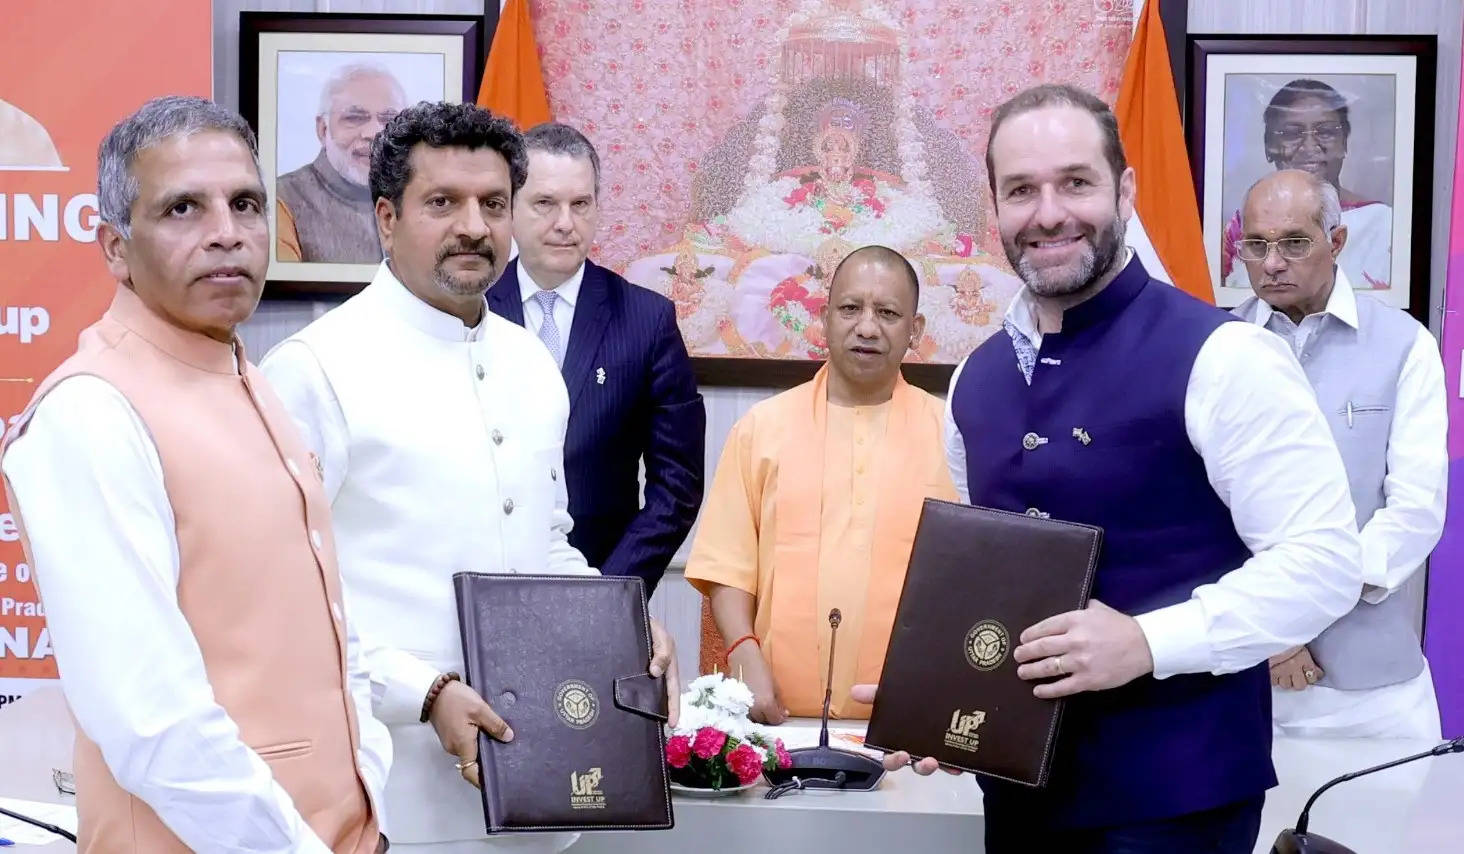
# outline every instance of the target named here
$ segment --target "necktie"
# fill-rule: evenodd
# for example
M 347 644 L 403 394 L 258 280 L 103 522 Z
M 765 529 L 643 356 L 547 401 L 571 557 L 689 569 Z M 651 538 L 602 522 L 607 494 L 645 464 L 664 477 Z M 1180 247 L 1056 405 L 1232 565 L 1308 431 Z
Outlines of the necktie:
M 537 301 L 542 310 L 543 319 L 538 331 L 538 335 L 550 352 L 558 366 L 562 369 L 563 365 L 563 351 L 560 332 L 557 326 L 554 315 L 554 308 L 558 295 L 552 291 L 541 291 L 534 294 L 533 298 Z

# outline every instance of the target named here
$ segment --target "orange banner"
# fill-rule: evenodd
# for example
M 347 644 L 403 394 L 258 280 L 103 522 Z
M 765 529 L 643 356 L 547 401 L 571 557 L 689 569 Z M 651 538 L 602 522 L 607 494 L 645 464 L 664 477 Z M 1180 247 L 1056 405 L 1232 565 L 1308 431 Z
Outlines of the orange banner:
M 0 417 L 7 427 L 26 406 L 38 382 L 74 350 L 78 333 L 102 314 L 114 289 L 97 248 L 96 153 L 100 140 L 115 123 L 153 96 L 164 94 L 211 95 L 211 3 L 146 0 L 101 5 L 73 0 L 13 0 L 5 3 L 0 69 Z M 10 510 L 0 490 L 0 707 L 57 673 L 44 618 Z

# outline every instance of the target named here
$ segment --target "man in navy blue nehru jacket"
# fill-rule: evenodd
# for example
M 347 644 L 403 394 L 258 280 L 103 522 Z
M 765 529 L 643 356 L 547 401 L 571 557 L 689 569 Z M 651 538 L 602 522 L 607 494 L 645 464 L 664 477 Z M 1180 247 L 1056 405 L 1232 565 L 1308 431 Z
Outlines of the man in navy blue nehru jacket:
M 1013 654 L 1038 698 L 1068 697 L 1049 786 L 1035 790 L 983 777 L 987 851 L 1250 853 L 1257 839 L 1264 792 L 1277 782 L 1271 760 L 1271 712 L 1267 657 L 1306 642 L 1352 608 L 1361 590 L 1360 550 L 1343 462 L 1300 366 L 1280 339 L 1152 278 L 1123 241 L 1135 198 L 1135 172 L 1126 165 L 1114 115 L 1100 99 L 1068 86 L 1041 86 L 1018 94 L 994 112 L 986 160 L 1005 252 L 1026 286 L 1009 308 L 1003 327 L 957 367 L 948 401 L 947 454 L 955 483 L 973 504 L 1102 526 L 1105 535 L 1090 606 L 1028 626 Z M 922 759 L 915 770 L 929 774 L 934 764 Z
M 560 365 L 571 401 L 564 460 L 573 528 L 568 539 L 604 575 L 639 575 L 649 597 L 694 523 L 703 495 L 705 412 L 671 301 L 587 260 L 598 222 L 599 158 L 589 140 L 571 126 L 551 122 L 529 130 L 524 137 L 530 163 L 526 183 L 515 197 L 513 223 L 519 254 L 488 294 L 490 310 L 535 332 Z M 641 505 L 639 468 L 644 459 L 644 501 Z

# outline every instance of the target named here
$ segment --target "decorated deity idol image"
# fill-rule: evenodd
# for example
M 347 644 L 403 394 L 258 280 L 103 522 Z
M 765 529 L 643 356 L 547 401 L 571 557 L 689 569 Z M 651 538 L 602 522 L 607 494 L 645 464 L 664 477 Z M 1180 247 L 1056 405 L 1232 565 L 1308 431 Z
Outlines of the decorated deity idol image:
M 819 316 L 835 266 L 861 245 L 881 244 L 902 252 L 917 269 L 928 326 L 909 359 L 953 364 L 1000 327 L 1002 313 L 1021 286 L 981 244 L 986 236 L 987 184 L 969 143 L 940 125 L 932 113 L 920 105 L 904 72 L 911 48 L 898 20 L 878 4 L 859 0 L 810 0 L 797 9 L 777 32 L 768 90 L 759 107 L 733 126 L 704 158 L 693 188 L 692 216 L 673 245 L 629 261 L 625 277 L 675 300 L 683 334 L 692 354 L 821 359 L 828 355 Z

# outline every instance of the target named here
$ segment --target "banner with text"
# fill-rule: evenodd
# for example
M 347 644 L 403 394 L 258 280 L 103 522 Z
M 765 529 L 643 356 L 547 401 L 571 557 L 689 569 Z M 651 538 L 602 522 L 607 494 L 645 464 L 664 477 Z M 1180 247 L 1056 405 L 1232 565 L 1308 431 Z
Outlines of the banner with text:
M 74 350 L 78 333 L 103 313 L 114 289 L 97 248 L 96 151 L 103 136 L 118 121 L 150 98 L 162 94 L 211 95 L 211 4 L 153 0 L 104 5 L 67 0 L 18 0 L 5 3 L 4 49 L 0 51 L 0 419 L 8 427 L 26 406 L 37 384 Z M 57 673 L 44 617 L 11 511 L 0 490 L 0 708 Z

